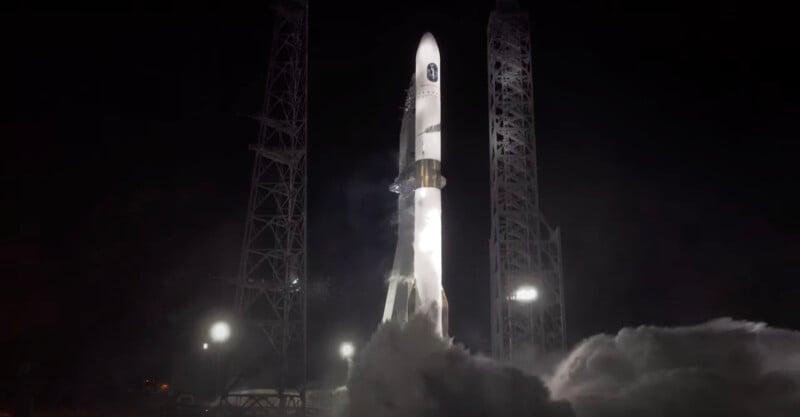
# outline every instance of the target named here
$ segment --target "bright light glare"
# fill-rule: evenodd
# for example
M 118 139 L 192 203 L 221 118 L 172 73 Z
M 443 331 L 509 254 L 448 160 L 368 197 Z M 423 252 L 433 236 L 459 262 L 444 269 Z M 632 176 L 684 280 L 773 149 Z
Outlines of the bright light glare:
M 349 359 L 353 357 L 355 350 L 354 345 L 349 342 L 345 342 L 340 345 L 340 347 L 339 352 L 343 359 Z
M 421 310 L 426 310 L 434 320 L 435 328 L 438 335 L 442 334 L 441 308 L 442 302 L 442 234 L 441 211 L 441 189 L 423 187 L 415 191 L 414 240 L 413 244 L 414 254 L 414 277 Z
M 203 343 L 202 348 L 204 349 L 202 350 L 207 350 L 209 346 L 208 343 Z
M 423 188 L 416 191 L 419 196 L 419 200 L 423 201 L 423 204 L 417 204 L 419 217 L 415 223 L 415 230 L 419 239 L 415 241 L 416 251 L 426 254 L 434 255 L 441 251 L 441 211 L 437 206 L 441 205 L 436 203 L 440 200 L 440 196 L 436 195 L 439 190 L 430 190 Z
M 512 298 L 516 301 L 523 302 L 532 302 L 538 298 L 538 292 L 535 287 L 531 286 L 520 286 L 515 292 Z
M 221 321 L 213 324 L 210 330 L 210 334 L 212 341 L 217 342 L 223 342 L 227 341 L 230 336 L 231 332 L 230 326 L 227 322 Z

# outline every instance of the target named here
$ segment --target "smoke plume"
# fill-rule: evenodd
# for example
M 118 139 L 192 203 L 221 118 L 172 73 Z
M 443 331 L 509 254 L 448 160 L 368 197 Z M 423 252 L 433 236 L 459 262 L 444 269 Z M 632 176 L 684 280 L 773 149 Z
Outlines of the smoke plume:
M 643 327 L 622 329 L 616 336 L 596 335 L 579 344 L 561 364 L 549 384 L 555 397 L 569 400 L 580 417 L 631 416 L 704 416 L 780 417 L 800 416 L 800 333 L 767 327 L 763 324 L 719 319 L 701 325 L 675 328 Z
M 540 379 L 509 366 L 504 366 L 485 357 L 471 355 L 464 349 L 436 336 L 430 321 L 417 315 L 403 328 L 392 322 L 383 324 L 362 352 L 348 385 L 350 399 L 349 415 L 355 417 L 387 417 L 448 416 L 459 417 L 496 415 L 507 417 L 521 416 L 568 417 L 573 415 L 567 403 L 551 401 L 547 387 Z
M 467 416 L 606 417 L 800 417 L 800 333 L 768 327 L 764 324 L 720 319 L 695 326 L 671 328 L 645 327 L 625 328 L 615 335 L 597 335 L 583 341 L 558 365 L 552 377 L 539 377 L 481 356 L 471 355 L 463 348 L 436 337 L 428 320 L 415 318 L 404 328 L 392 323 L 383 324 L 362 352 L 348 384 L 349 404 L 343 414 L 355 417 Z

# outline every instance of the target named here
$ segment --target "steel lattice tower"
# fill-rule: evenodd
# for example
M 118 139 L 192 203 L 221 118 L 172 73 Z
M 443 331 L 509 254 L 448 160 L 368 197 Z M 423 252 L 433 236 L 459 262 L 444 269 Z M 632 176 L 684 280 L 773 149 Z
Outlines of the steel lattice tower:
M 540 210 L 538 196 L 538 180 L 534 122 L 531 46 L 528 14 L 509 1 L 498 1 L 496 10 L 491 14 L 488 26 L 488 47 L 491 208 L 490 257 L 492 352 L 494 357 L 504 360 L 510 360 L 525 354 L 551 351 L 563 348 L 565 335 L 560 238 L 559 230 L 548 227 Z M 524 303 L 514 299 L 515 290 L 523 286 L 535 286 L 539 297 L 533 302 Z
M 279 374 L 277 380 L 281 408 L 296 406 L 293 402 L 302 401 L 303 395 L 288 395 L 285 391 L 303 392 L 306 380 L 306 307 L 307 267 L 306 263 L 307 105 L 307 1 L 284 1 L 277 7 L 262 112 L 258 115 L 259 127 L 257 143 L 251 147 L 255 155 L 240 265 L 236 281 L 235 308 L 239 316 L 262 329 L 275 353 L 272 358 Z

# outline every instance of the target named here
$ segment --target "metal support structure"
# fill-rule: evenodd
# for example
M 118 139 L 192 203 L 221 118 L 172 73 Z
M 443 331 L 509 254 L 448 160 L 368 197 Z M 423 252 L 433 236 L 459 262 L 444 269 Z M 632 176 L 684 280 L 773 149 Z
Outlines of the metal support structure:
M 540 210 L 538 196 L 538 179 L 534 123 L 531 45 L 528 14 L 509 1 L 498 1 L 497 9 L 491 14 L 487 30 L 490 146 L 491 208 L 490 258 L 492 350 L 493 356 L 502 360 L 512 360 L 526 355 L 563 349 L 565 337 L 565 325 L 562 280 L 560 232 L 548 226 Z M 514 299 L 514 292 L 522 286 L 534 286 L 538 292 L 538 298 L 531 303 Z
M 283 392 L 272 390 L 259 390 L 261 391 L 232 394 L 230 394 L 225 397 L 221 406 L 229 416 L 268 417 L 287 415 L 296 416 L 304 415 L 297 412 L 306 407 L 303 395 L 296 391 L 284 390 Z
M 257 143 L 251 147 L 255 154 L 244 236 L 239 269 L 235 282 L 235 309 L 240 318 L 259 327 L 267 338 L 274 354 L 265 368 L 272 372 L 278 398 L 275 409 L 287 411 L 302 406 L 307 375 L 306 302 L 307 296 L 306 223 L 307 183 L 307 1 L 283 1 L 277 5 L 262 112 L 256 117 L 260 124 Z

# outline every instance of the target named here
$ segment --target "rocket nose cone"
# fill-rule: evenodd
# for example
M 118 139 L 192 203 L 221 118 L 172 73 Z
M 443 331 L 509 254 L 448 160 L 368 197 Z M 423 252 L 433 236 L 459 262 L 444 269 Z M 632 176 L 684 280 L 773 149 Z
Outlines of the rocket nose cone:
M 416 56 L 417 61 L 433 61 L 438 62 L 440 57 L 439 56 L 439 50 L 438 45 L 434 37 L 430 32 L 426 32 L 422 37 L 417 49 Z
M 429 32 L 427 32 L 423 34 L 423 35 L 420 42 L 421 45 L 427 43 L 431 43 L 435 46 L 436 45 L 436 41 L 434 36 Z

